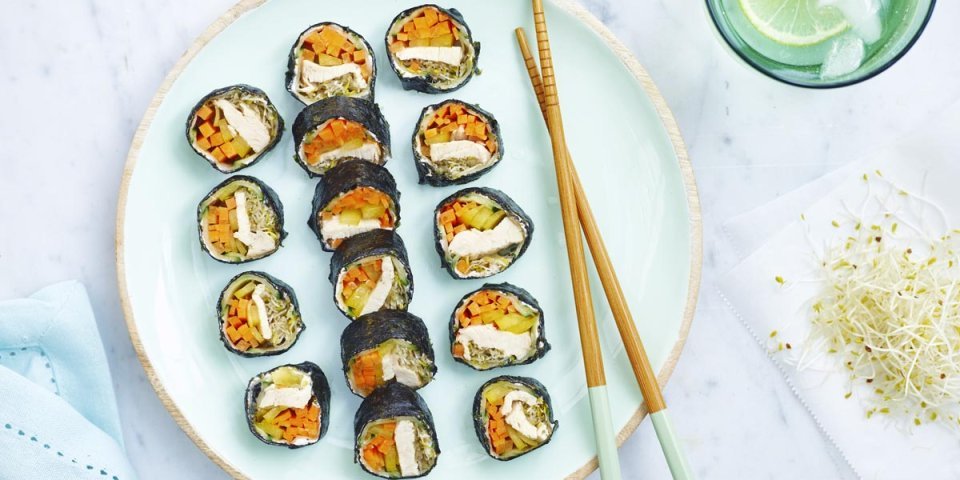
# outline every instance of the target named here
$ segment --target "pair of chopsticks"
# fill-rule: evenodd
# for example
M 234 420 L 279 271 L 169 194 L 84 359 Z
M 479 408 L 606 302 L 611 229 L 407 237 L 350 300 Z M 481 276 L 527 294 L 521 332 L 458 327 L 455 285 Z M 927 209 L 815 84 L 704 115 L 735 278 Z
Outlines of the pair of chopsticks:
M 646 353 L 577 173 L 566 144 L 542 0 L 532 0 L 542 76 L 528 46 L 524 30 L 518 27 L 515 32 L 533 88 L 550 135 L 555 163 L 565 237 L 574 295 L 601 475 L 605 479 L 620 479 L 620 473 L 615 437 L 610 414 L 603 363 L 594 314 L 586 263 L 580 233 L 582 228 L 598 271 L 603 287 L 635 376 L 647 405 L 657 435 L 672 475 L 676 479 L 690 479 L 692 475 L 669 417 L 662 393 Z

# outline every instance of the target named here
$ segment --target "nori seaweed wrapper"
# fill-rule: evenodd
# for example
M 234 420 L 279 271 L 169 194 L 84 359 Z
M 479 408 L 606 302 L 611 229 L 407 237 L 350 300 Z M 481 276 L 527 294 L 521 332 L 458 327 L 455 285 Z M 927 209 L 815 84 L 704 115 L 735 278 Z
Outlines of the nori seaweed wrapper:
M 446 9 L 434 4 L 425 4 L 409 8 L 401 12 L 392 20 L 385 36 L 385 45 L 389 63 L 405 90 L 413 90 L 423 93 L 436 94 L 453 92 L 461 88 L 469 82 L 475 74 L 479 73 L 479 59 L 481 47 L 480 43 L 474 40 L 473 34 L 459 11 L 454 8 Z M 457 84 L 447 87 L 438 87 L 433 84 L 433 79 L 429 77 L 414 76 L 408 77 L 403 75 L 402 70 L 398 67 L 396 57 L 390 52 L 390 32 L 397 25 L 416 11 L 426 7 L 433 7 L 447 15 L 466 32 L 466 43 L 470 43 L 473 48 L 473 67 Z
M 245 175 L 234 175 L 224 180 L 208 192 L 198 204 L 197 213 L 197 226 L 198 236 L 202 250 L 215 260 L 222 263 L 233 264 L 241 264 L 267 257 L 275 253 L 282 247 L 282 243 L 288 233 L 283 230 L 284 216 L 283 205 L 275 191 L 260 180 L 254 177 Z M 276 249 L 260 257 L 234 261 L 218 258 L 208 249 L 203 237 L 202 225 L 206 220 L 203 214 L 203 205 L 221 189 L 236 181 L 246 181 L 255 184 L 262 192 L 266 203 L 274 212 L 276 217 L 275 228 L 279 235 Z
M 488 290 L 493 290 L 510 294 L 516 297 L 522 302 L 535 309 L 538 314 L 538 335 L 535 353 L 528 358 L 520 362 L 512 362 L 484 369 L 471 364 L 464 359 L 453 355 L 454 360 L 479 371 L 489 370 L 496 368 L 530 364 L 542 357 L 552 348 L 546 339 L 545 332 L 544 312 L 537 301 L 529 292 L 524 289 L 509 283 L 505 282 L 496 284 L 490 283 L 484 284 L 483 286 L 464 295 L 457 304 L 450 316 L 449 333 L 449 338 L 451 346 L 451 354 L 455 343 L 456 335 L 459 325 L 456 315 L 457 312 L 471 296 L 481 291 Z
M 306 328 L 301 316 L 298 301 L 293 288 L 284 282 L 262 271 L 246 271 L 238 274 L 229 280 L 221 292 L 215 308 L 219 326 L 221 340 L 227 350 L 244 357 L 257 357 L 278 355 L 287 351 L 299 340 L 300 335 Z M 236 348 L 227 337 L 224 330 L 226 320 L 223 314 L 223 305 L 227 300 L 228 290 L 232 284 L 243 276 L 254 276 L 270 284 L 288 298 L 299 319 L 297 331 L 293 341 L 284 347 L 273 350 L 260 352 L 242 351 Z
M 360 187 L 370 187 L 386 194 L 391 199 L 393 204 L 390 209 L 394 213 L 395 223 L 394 228 L 399 227 L 400 223 L 400 193 L 397 189 L 395 180 L 387 169 L 371 162 L 360 160 L 347 160 L 342 162 L 327 172 L 320 180 L 316 188 L 312 203 L 311 215 L 307 222 L 309 227 L 316 235 L 324 251 L 333 251 L 324 240 L 322 236 L 318 214 L 322 210 L 339 195 Z
M 349 361 L 362 352 L 376 348 L 385 341 L 392 339 L 406 340 L 429 359 L 431 377 L 436 374 L 437 370 L 433 348 L 427 328 L 421 318 L 404 311 L 392 310 L 382 310 L 364 315 L 349 324 L 344 330 L 341 337 L 341 357 L 344 374 L 349 387 Z
M 433 447 L 438 459 L 441 452 L 432 415 L 426 403 L 416 391 L 402 384 L 395 382 L 391 382 L 375 391 L 363 400 L 355 415 L 354 424 L 355 433 L 354 442 L 354 462 L 359 464 L 367 472 L 376 475 L 365 468 L 360 459 L 361 452 L 360 445 L 360 438 L 364 428 L 367 424 L 378 420 L 402 417 L 412 417 L 420 421 L 430 434 L 433 443 Z M 416 478 L 424 476 L 431 472 L 436 463 L 428 469 L 415 476 L 403 478 Z
M 248 383 L 245 396 L 245 415 L 249 429 L 256 438 L 269 445 L 283 446 L 294 450 L 317 442 L 313 442 L 303 445 L 289 445 L 285 443 L 274 442 L 260 436 L 256 430 L 253 419 L 256 412 L 256 401 L 262 388 L 261 381 L 262 376 L 284 366 L 293 367 L 300 371 L 309 373 L 313 384 L 313 393 L 319 405 L 320 413 L 320 433 L 317 441 L 325 436 L 332 417 L 330 413 L 330 402 L 331 392 L 327 378 L 319 366 L 311 362 L 307 361 L 299 364 L 290 364 L 282 365 L 260 373 L 252 378 Z
M 245 84 L 238 84 L 213 90 L 198 101 L 192 109 L 185 123 L 185 134 L 188 144 L 195 153 L 205 160 L 213 168 L 221 173 L 230 174 L 251 166 L 258 162 L 278 144 L 283 135 L 284 127 L 284 120 L 266 93 L 261 89 Z M 191 137 L 191 133 L 196 113 L 207 101 L 225 94 L 235 89 L 250 95 L 261 97 L 266 100 L 268 110 L 276 117 L 276 130 L 271 132 L 271 140 L 256 156 L 254 160 L 237 168 L 222 169 L 213 161 L 196 148 Z
M 374 100 L 377 70 L 375 53 L 371 46 L 363 36 L 350 28 L 334 22 L 321 22 L 310 26 L 303 30 L 297 37 L 290 50 L 285 77 L 285 86 L 289 93 L 296 99 L 302 103 L 307 104 L 298 96 L 294 93 L 295 69 L 297 62 L 297 51 L 302 44 L 304 35 L 309 31 L 328 25 L 336 26 L 343 30 L 348 36 L 352 36 L 360 40 L 365 49 L 368 56 L 367 62 L 372 66 L 371 71 L 370 79 L 368 83 L 368 92 L 364 95 L 360 95 L 354 98 L 360 98 L 371 101 Z
M 460 190 L 443 199 L 436 207 L 432 221 L 435 237 L 435 248 L 440 257 L 441 265 L 454 279 L 474 279 L 488 277 L 504 271 L 514 264 L 524 254 L 530 243 L 534 232 L 534 225 L 532 219 L 521 209 L 519 205 L 503 192 L 496 189 L 484 187 L 469 187 Z M 437 224 L 437 220 L 444 206 L 468 194 L 480 194 L 491 199 L 524 227 L 525 231 L 525 238 L 519 250 L 513 258 L 509 265 L 499 272 L 481 277 L 462 277 L 456 272 L 455 267 L 447 262 L 445 253 L 441 243 L 445 233 Z
M 496 460 L 507 461 L 523 456 L 549 443 L 559 426 L 559 422 L 554 417 L 554 411 L 549 393 L 544 385 L 533 378 L 505 375 L 496 377 L 486 382 L 478 389 L 474 399 L 473 410 L 473 416 L 475 431 L 480 442 L 487 454 Z M 535 395 L 543 399 L 547 406 L 548 421 L 552 424 L 552 430 L 550 436 L 541 444 L 518 455 L 508 458 L 501 458 L 493 454 L 487 433 L 486 425 L 483 418 L 485 410 L 481 408 L 482 392 L 487 386 L 501 382 L 505 382 L 522 384 L 531 389 Z
M 337 282 L 341 270 L 353 263 L 364 258 L 383 255 L 392 255 L 403 265 L 408 283 L 407 292 L 408 303 L 413 298 L 414 288 L 414 281 L 403 239 L 393 230 L 373 230 L 346 239 L 335 251 L 331 257 L 329 279 L 333 287 L 334 304 L 340 309 L 340 305 L 337 299 Z
M 301 145 L 306 135 L 328 120 L 341 118 L 359 123 L 371 133 L 381 145 L 383 153 L 382 158 L 384 164 L 390 157 L 391 146 L 389 125 L 377 104 L 358 98 L 336 96 L 321 100 L 305 107 L 297 116 L 293 124 L 292 130 L 294 141 L 294 160 L 313 178 L 324 174 L 311 171 L 304 159 L 300 157 Z
M 490 113 L 473 104 L 454 99 L 450 99 L 442 102 L 424 107 L 414 130 L 411 142 L 413 153 L 413 157 L 418 174 L 420 184 L 428 184 L 432 186 L 442 186 L 466 184 L 479 178 L 501 162 L 503 158 L 504 150 L 500 126 L 495 117 Z M 459 104 L 477 114 L 487 123 L 490 131 L 489 135 L 496 140 L 497 151 L 487 166 L 475 172 L 453 179 L 433 170 L 418 147 L 418 139 L 423 130 L 423 123 L 428 115 L 431 115 L 441 107 L 448 104 Z

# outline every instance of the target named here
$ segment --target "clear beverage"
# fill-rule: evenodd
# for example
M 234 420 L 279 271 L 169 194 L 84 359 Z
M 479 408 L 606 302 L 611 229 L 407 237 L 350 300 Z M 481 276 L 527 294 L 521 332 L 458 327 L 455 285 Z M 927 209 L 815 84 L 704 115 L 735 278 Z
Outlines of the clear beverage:
M 708 9 L 722 36 L 744 60 L 765 73 L 786 82 L 806 86 L 839 86 L 860 81 L 882 71 L 900 57 L 920 34 L 933 8 L 934 1 L 906 0 L 707 0 Z

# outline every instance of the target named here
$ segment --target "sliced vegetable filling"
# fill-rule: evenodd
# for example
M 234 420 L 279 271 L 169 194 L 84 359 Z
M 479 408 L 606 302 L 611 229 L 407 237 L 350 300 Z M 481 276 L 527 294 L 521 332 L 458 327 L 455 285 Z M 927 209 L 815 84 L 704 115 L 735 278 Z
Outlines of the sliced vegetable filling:
M 495 160 L 498 152 L 498 143 L 485 117 L 456 101 L 443 104 L 422 122 L 418 139 L 419 152 L 426 161 L 430 163 L 433 170 L 449 179 L 455 179 L 482 169 Z
M 390 54 L 394 57 L 394 64 L 399 68 L 401 75 L 429 78 L 440 87 L 457 85 L 464 77 L 471 75 L 474 68 L 474 46 L 470 41 L 467 29 L 448 14 L 432 6 L 427 6 L 415 11 L 392 27 L 387 39 Z
M 321 99 L 333 96 L 365 96 L 369 94 L 375 67 L 368 47 L 359 35 L 347 31 L 338 25 L 327 23 L 301 34 L 301 43 L 295 48 L 296 54 L 295 77 L 292 91 L 299 99 L 309 104 Z
M 310 167 L 320 168 L 325 171 L 335 166 L 342 160 L 346 158 L 356 158 L 379 164 L 383 164 L 383 153 L 382 148 L 375 137 L 360 123 L 341 118 L 337 118 L 326 122 L 312 132 L 308 133 L 301 145 L 300 155 Z
M 467 298 L 455 312 L 456 323 L 452 354 L 481 370 L 516 363 L 521 363 L 537 353 L 537 343 L 540 337 L 539 326 L 540 316 L 537 310 L 519 300 L 515 295 L 495 290 L 479 290 Z
M 517 255 L 526 238 L 526 228 L 505 210 L 490 199 L 482 195 L 470 194 L 444 206 L 437 217 L 438 227 L 443 233 L 441 244 L 446 254 L 447 260 L 461 277 L 487 276 L 501 271 L 510 265 Z
M 207 248 L 216 258 L 235 262 L 263 257 L 275 251 L 279 246 L 281 235 L 279 230 L 277 213 L 268 203 L 264 194 L 258 185 L 246 180 L 236 180 L 227 184 L 206 200 L 201 206 L 201 233 Z
M 339 291 L 337 297 L 342 309 L 349 317 L 354 318 L 383 309 L 405 309 L 409 301 L 407 297 L 407 288 L 406 271 L 397 259 L 389 255 L 374 257 L 368 257 L 351 265 L 341 273 L 337 287 Z
M 380 476 L 391 478 L 413 477 L 429 471 L 435 463 L 437 456 L 430 433 L 421 423 L 421 421 L 413 417 L 396 417 L 396 418 L 371 422 L 364 427 L 359 440 L 361 451 L 360 460 L 368 470 Z
M 322 238 L 330 247 L 335 249 L 347 238 L 361 233 L 378 229 L 394 230 L 396 222 L 395 207 L 391 198 L 386 194 L 372 187 L 358 187 L 338 197 L 319 213 L 319 220 Z
M 279 120 L 277 113 L 265 95 L 259 95 L 244 88 L 233 88 L 220 95 L 216 95 L 206 100 L 194 113 L 189 134 L 193 147 L 222 171 L 232 171 L 252 163 L 261 153 L 270 148 L 279 132 L 278 124 Z
M 508 459 L 524 454 L 548 441 L 553 433 L 555 426 L 551 421 L 549 404 L 532 389 L 523 384 L 506 381 L 500 381 L 485 385 L 481 392 L 480 413 L 486 426 L 486 433 L 490 449 L 490 454 L 497 458 Z
M 223 335 L 236 351 L 254 354 L 285 350 L 295 342 L 302 328 L 301 318 L 293 299 L 285 292 L 275 286 L 266 278 L 253 272 L 240 275 L 228 285 L 221 300 L 221 317 L 226 320 L 222 323 Z
M 433 376 L 431 366 L 432 362 L 428 356 L 421 352 L 409 341 L 398 339 L 391 339 L 382 343 L 376 348 L 362 352 L 351 359 L 349 367 L 349 377 L 351 390 L 365 397 L 387 382 L 393 380 L 415 389 L 423 386 L 430 382 Z
M 256 401 L 256 408 L 253 418 L 253 425 L 257 434 L 271 442 L 298 446 L 316 442 L 320 437 L 322 417 L 319 399 L 314 395 L 313 382 L 309 374 L 291 366 L 282 366 L 261 376 L 261 389 Z

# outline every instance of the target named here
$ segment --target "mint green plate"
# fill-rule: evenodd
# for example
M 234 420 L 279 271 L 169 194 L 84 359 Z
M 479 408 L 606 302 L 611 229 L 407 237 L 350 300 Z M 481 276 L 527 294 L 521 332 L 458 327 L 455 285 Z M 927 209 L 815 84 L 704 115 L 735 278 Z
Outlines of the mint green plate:
M 320 2 L 305 0 L 251 1 L 238 3 L 198 40 L 168 77 L 145 116 L 130 151 L 118 210 L 117 263 L 121 294 L 132 341 L 158 395 L 185 432 L 217 463 L 238 479 L 365 478 L 352 458 L 353 416 L 361 400 L 346 389 L 339 358 L 339 336 L 348 321 L 333 306 L 327 277 L 330 259 L 306 224 L 315 183 L 295 163 L 289 126 L 302 106 L 283 89 L 288 48 L 306 26 L 326 19 L 348 25 L 368 38 L 378 56 L 377 100 L 391 125 L 394 157 L 387 163 L 402 193 L 402 223 L 398 231 L 406 242 L 417 288 L 410 309 L 427 323 L 437 355 L 438 375 L 421 393 L 433 411 L 442 452 L 431 478 L 532 478 L 583 477 L 595 467 L 593 438 L 567 266 L 550 144 L 512 32 L 517 25 L 533 30 L 530 4 L 521 0 L 451 1 L 444 6 L 459 8 L 483 47 L 479 64 L 484 72 L 452 95 L 429 95 L 403 91 L 386 61 L 382 36 L 394 15 L 415 1 Z M 699 213 L 693 175 L 671 114 L 644 71 L 602 25 L 577 6 L 550 3 L 547 10 L 569 145 L 653 364 L 664 383 L 675 365 L 692 316 L 701 262 Z M 497 187 L 512 196 L 534 220 L 536 228 L 529 250 L 512 268 L 488 280 L 513 282 L 535 294 L 545 311 L 546 334 L 554 349 L 535 364 L 480 373 L 452 361 L 446 323 L 458 299 L 484 281 L 454 281 L 441 267 L 432 243 L 431 217 L 437 203 L 456 189 L 418 186 L 409 140 L 422 107 L 452 96 L 484 107 L 501 122 L 506 154 L 500 165 L 471 185 Z M 217 87 L 244 82 L 265 89 L 289 125 L 279 146 L 246 171 L 276 189 L 284 205 L 288 237 L 278 254 L 243 266 L 218 264 L 199 249 L 194 211 L 203 194 L 225 178 L 193 153 L 183 137 L 184 122 L 196 100 Z M 248 432 L 242 408 L 245 384 L 252 375 L 277 365 L 308 360 L 320 365 L 331 381 L 332 397 L 329 433 L 318 444 L 294 451 L 263 445 Z M 278 357 L 246 359 L 227 352 L 219 341 L 214 305 L 228 278 L 245 269 L 263 270 L 289 283 L 298 294 L 307 328 L 293 349 Z M 539 378 L 549 389 L 560 425 L 549 446 L 510 462 L 493 461 L 481 448 L 471 424 L 472 399 L 480 384 L 501 373 Z M 614 422 L 622 442 L 643 419 L 642 399 L 596 276 L 593 282 Z

